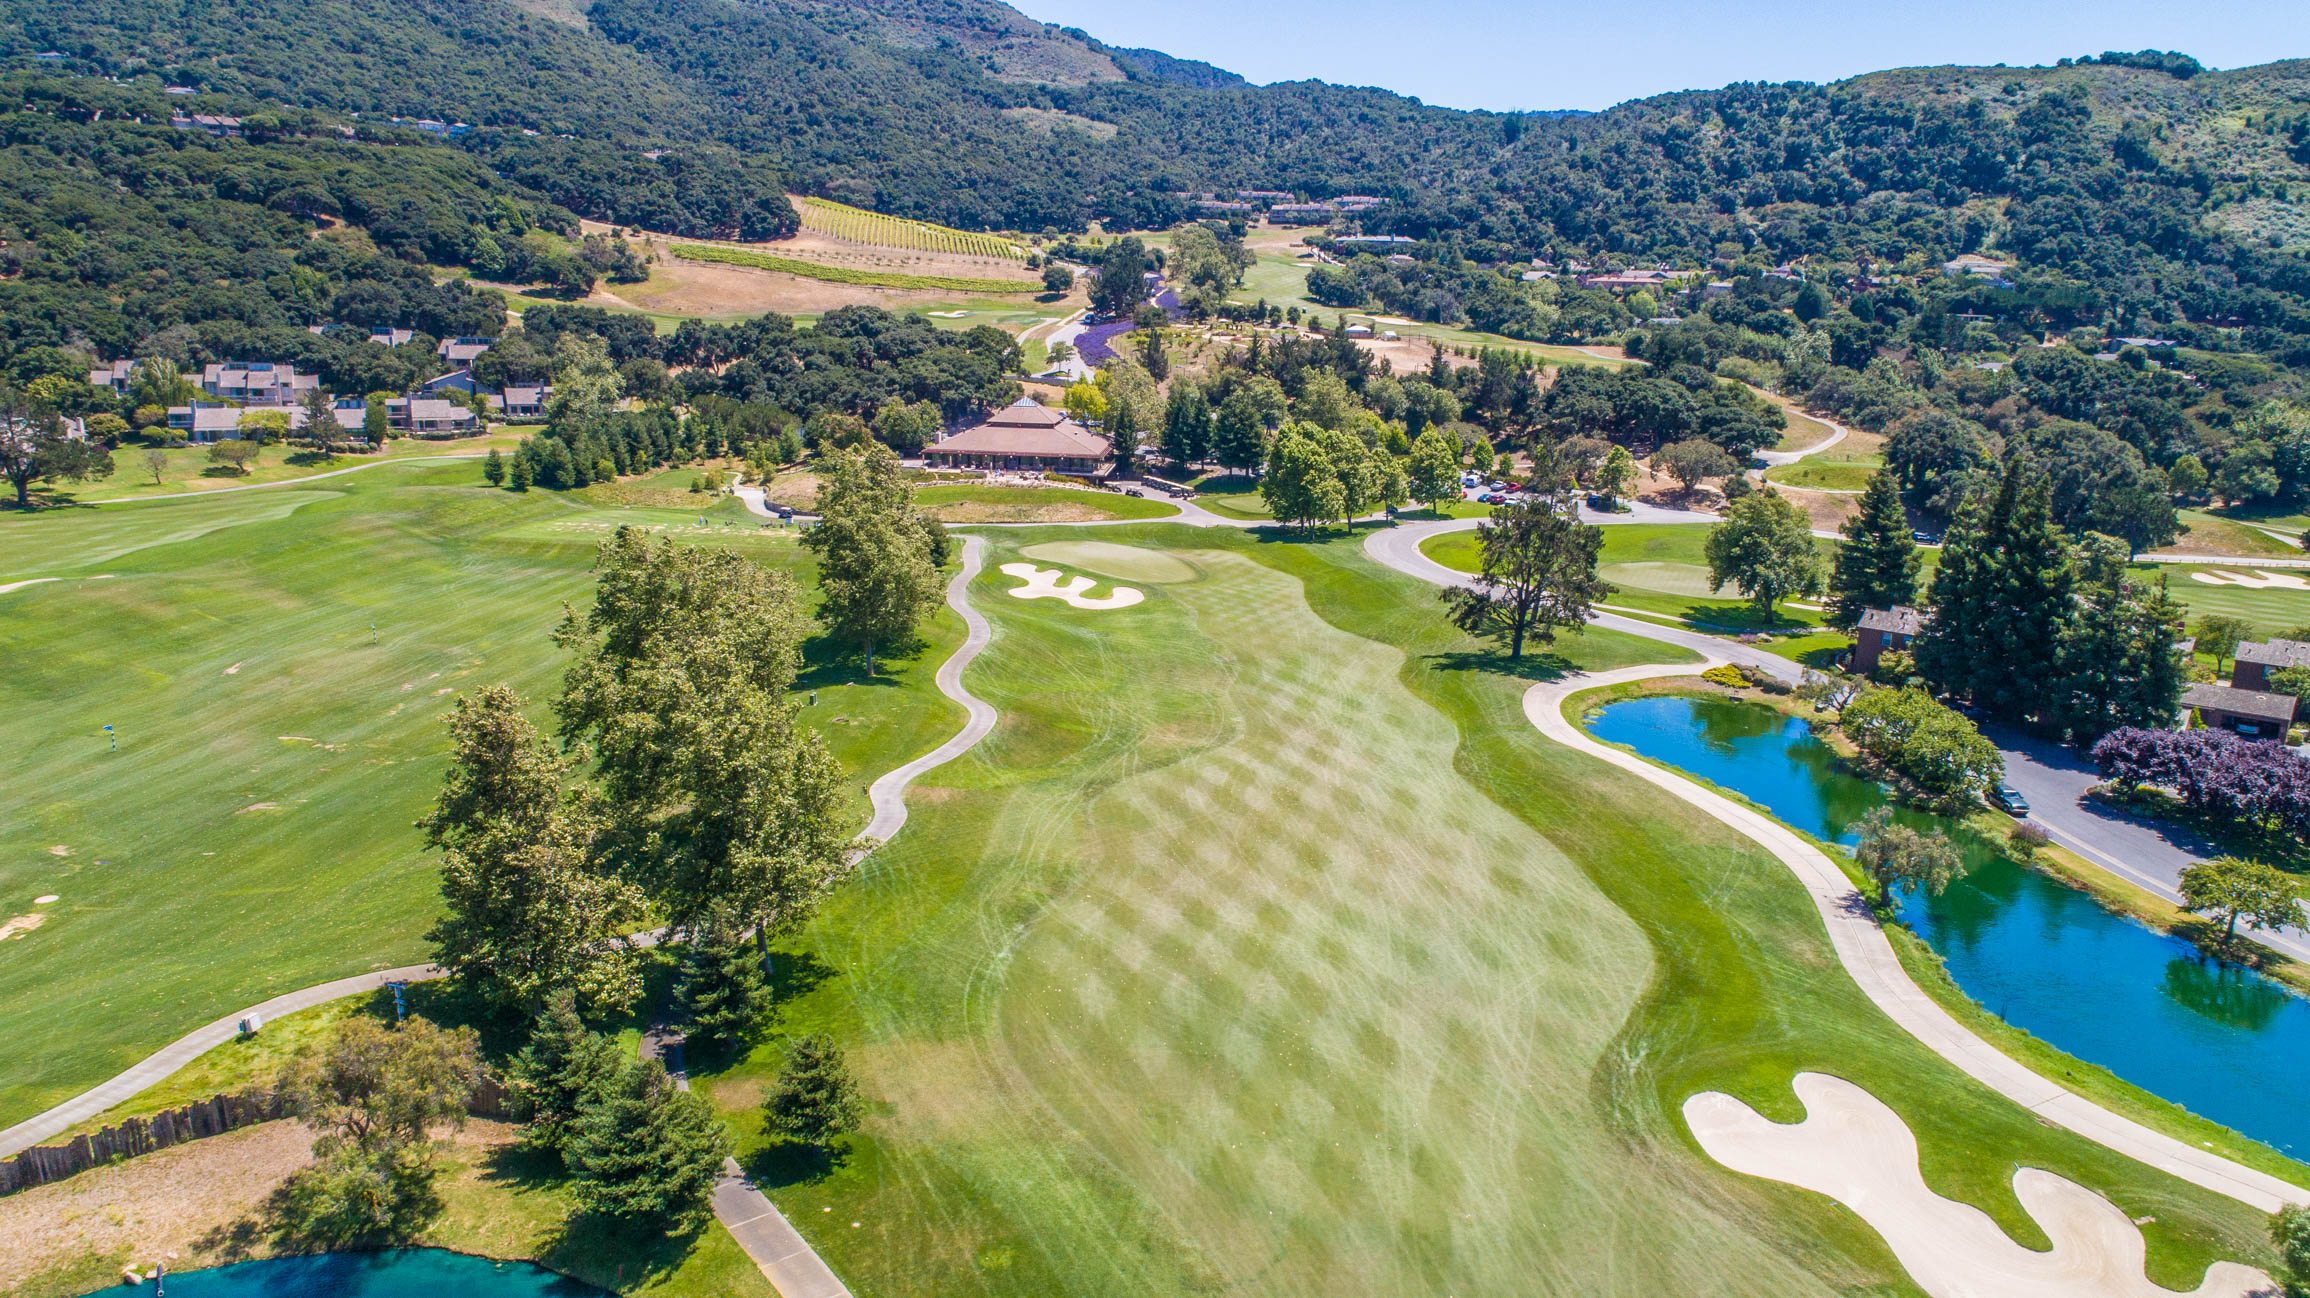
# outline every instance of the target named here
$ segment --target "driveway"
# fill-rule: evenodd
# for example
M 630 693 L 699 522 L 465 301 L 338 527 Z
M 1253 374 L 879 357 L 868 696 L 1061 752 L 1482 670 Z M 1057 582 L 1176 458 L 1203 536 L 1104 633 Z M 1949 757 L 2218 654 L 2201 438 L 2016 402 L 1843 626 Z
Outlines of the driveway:
M 2000 726 L 1983 726 L 1983 734 L 1997 744 L 2006 762 L 2006 782 L 2022 792 L 2031 805 L 2031 818 L 2057 842 L 2105 869 L 2178 905 L 2178 880 L 2183 869 L 2220 853 L 2217 847 L 2189 830 L 2138 818 L 2086 798 L 2086 791 L 2100 780 L 2091 764 L 2071 749 Z M 2310 942 L 2293 933 L 2257 932 L 2252 940 L 2300 960 L 2310 961 Z

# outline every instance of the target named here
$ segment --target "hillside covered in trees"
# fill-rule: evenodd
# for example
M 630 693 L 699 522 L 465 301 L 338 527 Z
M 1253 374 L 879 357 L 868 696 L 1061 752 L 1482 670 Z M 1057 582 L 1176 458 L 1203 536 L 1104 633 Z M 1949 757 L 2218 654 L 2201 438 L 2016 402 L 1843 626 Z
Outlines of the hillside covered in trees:
M 2110 55 L 2045 69 L 1906 69 L 1825 86 L 1748 84 L 1655 97 L 1589 115 L 1456 112 L 1378 90 L 1306 82 L 1256 86 L 1215 68 L 1033 22 L 994 0 L 818 0 L 781 6 L 737 0 L 99 0 L 69 6 L 0 0 L 0 57 L 40 57 L 44 85 L 98 87 L 117 76 L 148 127 L 172 106 L 353 127 L 355 139 L 278 153 L 253 168 L 276 180 L 328 163 L 347 176 L 392 147 L 420 203 L 424 235 L 387 229 L 380 252 L 516 278 L 571 279 L 571 267 L 524 265 L 520 227 L 583 216 L 692 236 L 775 238 L 795 229 L 787 188 L 970 228 L 1168 227 L 1187 214 L 1178 193 L 1244 187 L 1387 197 L 1359 225 L 1423 240 L 1414 268 L 1364 262 L 1314 287 L 1325 300 L 1550 339 L 1611 337 L 1643 318 L 1599 297 L 1539 310 L 1514 273 L 1532 256 L 1731 269 L 1803 262 L 1846 300 L 1842 279 L 1987 250 L 2014 263 L 2011 277 L 1939 305 L 1946 313 L 2056 330 L 2087 323 L 2310 365 L 2310 60 L 2214 72 L 2179 54 Z M 72 193 L 114 145 L 41 143 L 62 126 L 12 128 L 23 176 L 0 236 L 29 240 L 42 223 L 74 225 Z M 215 215 L 162 208 L 244 200 L 231 186 L 138 189 L 147 220 L 104 213 L 101 230 L 202 230 Z M 365 227 L 363 213 L 309 213 L 267 188 L 259 229 L 327 216 Z M 189 156 L 261 153 L 262 138 L 163 150 Z M 395 128 L 393 117 L 470 124 L 448 140 Z M 95 89 L 49 90 L 50 97 L 95 100 Z M 200 92 L 158 100 L 163 83 Z M 126 137 L 129 156 L 162 146 Z

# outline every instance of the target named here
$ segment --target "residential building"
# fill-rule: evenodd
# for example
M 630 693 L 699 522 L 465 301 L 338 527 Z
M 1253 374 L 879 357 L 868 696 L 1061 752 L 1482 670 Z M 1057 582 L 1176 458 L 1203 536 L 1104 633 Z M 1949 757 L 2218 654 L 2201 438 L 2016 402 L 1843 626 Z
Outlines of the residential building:
M 206 364 L 199 385 L 208 396 L 252 406 L 278 406 L 295 404 L 306 392 L 319 387 L 318 375 L 298 373 L 292 366 L 270 362 L 228 362 Z
M 243 418 L 262 410 L 286 415 L 289 429 L 293 432 L 304 425 L 304 411 L 301 406 L 276 404 L 240 406 L 228 403 L 196 400 L 188 406 L 169 407 L 166 421 L 167 427 L 182 434 L 192 443 L 207 443 L 239 437 Z
M 1926 616 L 1917 609 L 1896 605 L 1889 609 L 1866 609 L 1858 622 L 1850 667 L 1856 674 L 1872 673 L 1886 653 L 1907 651 L 1921 630 Z
M 453 390 L 472 395 L 482 394 L 481 386 L 472 374 L 470 368 L 460 368 L 424 381 L 422 390 L 429 393 L 436 393 Z
M 2010 268 L 2009 263 L 1998 259 L 1975 253 L 1966 253 L 1943 264 L 1943 273 L 1952 276 L 1968 276 L 1991 279 L 2003 279 Z
M 454 368 L 467 367 L 493 344 L 494 339 L 482 337 L 461 337 L 444 338 L 437 346 L 437 354 L 444 363 Z
M 492 399 L 499 412 L 509 419 L 539 419 L 544 417 L 552 392 L 551 385 L 533 384 L 508 384 L 501 394 Z
M 2202 724 L 2209 728 L 2226 729 L 2250 738 L 2285 739 L 2295 712 L 2296 700 L 2293 696 L 2208 683 L 2200 683 L 2189 686 L 2180 697 L 2183 707 L 2196 712 Z
M 2270 675 L 2277 670 L 2290 667 L 2310 667 L 2310 643 L 2279 638 L 2265 642 L 2245 642 L 2238 645 L 2234 653 L 2231 685 L 2237 689 L 2258 691 L 2270 689 Z
M 178 129 L 195 130 L 219 137 L 239 137 L 242 133 L 242 123 L 239 117 L 195 113 L 171 112 L 170 124 Z
M 1280 203 L 1268 208 L 1267 219 L 1271 225 L 1327 225 L 1337 214 L 1334 209 L 1324 204 Z
M 367 341 L 391 348 L 396 348 L 409 342 L 415 337 L 415 331 L 410 329 L 378 326 L 369 328 Z
M 388 399 L 388 423 L 397 431 L 419 437 L 441 437 L 469 435 L 479 428 L 479 419 L 473 410 L 441 397 L 418 396 Z
M 1023 398 L 976 425 L 955 432 L 924 450 L 925 461 L 936 467 L 1045 471 L 1089 475 L 1104 469 L 1112 451 L 1110 440 L 1086 428 L 1061 410 L 1042 406 L 1030 398 Z
M 112 361 L 102 368 L 91 370 L 88 375 L 88 381 L 93 386 L 107 389 L 117 394 L 126 395 L 133 380 L 137 362 L 125 359 Z

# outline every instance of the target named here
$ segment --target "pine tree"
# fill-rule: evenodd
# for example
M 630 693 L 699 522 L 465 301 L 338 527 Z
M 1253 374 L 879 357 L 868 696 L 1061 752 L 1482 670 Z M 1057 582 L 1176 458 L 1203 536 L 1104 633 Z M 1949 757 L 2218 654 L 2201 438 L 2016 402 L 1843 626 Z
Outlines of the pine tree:
M 2125 578 L 2127 554 L 2121 541 L 2096 535 L 2080 547 L 2078 594 L 2060 640 L 2063 680 L 2055 715 L 2076 741 L 2088 741 L 2121 727 L 2163 728 L 2171 725 L 2186 674 L 2179 646 L 2184 613 L 2170 595 L 2162 575 L 2154 588 Z
M 1929 597 L 1930 615 L 1914 643 L 1913 652 L 1918 671 L 1937 691 L 1976 700 L 1996 665 L 1980 650 L 1988 619 L 1988 504 L 1977 498 L 1962 502 L 1944 538 Z
M 511 1077 L 523 1111 L 527 1116 L 522 1139 L 527 1146 L 562 1156 L 577 1116 L 618 1073 L 622 1058 L 614 1042 L 588 1028 L 576 1012 L 575 997 L 565 991 L 552 998 L 532 1029 L 530 1040 L 512 1062 Z
M 687 1021 L 691 1039 L 718 1045 L 744 1044 L 758 1030 L 772 1008 L 773 995 L 765 977 L 761 959 L 747 942 L 710 927 L 694 936 L 682 951 L 675 995 Z
M 2069 542 L 2052 519 L 2049 484 L 2018 455 L 2009 459 L 1993 499 L 1966 501 L 1946 539 L 1931 595 L 1932 618 L 1919 637 L 1915 652 L 1920 671 L 1935 688 L 1962 696 L 2006 719 L 2054 711 L 2063 685 L 2062 632 L 2071 612 L 2073 577 Z
M 2050 483 L 2017 457 L 2000 487 L 1997 538 L 1990 565 L 1992 598 L 1985 642 L 1977 648 L 1995 667 L 1979 700 L 1997 716 L 2014 719 L 2051 710 L 2061 684 L 2060 635 L 2072 611 L 2073 572 L 2068 538 L 2052 517 Z
M 623 1061 L 618 1072 L 579 1113 L 563 1150 L 575 1198 L 586 1208 L 630 1226 L 649 1226 L 680 1233 L 696 1228 L 707 1216 L 710 1195 L 732 1150 L 727 1133 L 705 1099 L 675 1087 L 662 1066 L 654 1060 Z
M 781 1077 L 763 1101 L 766 1130 L 789 1141 L 820 1146 L 857 1128 L 864 1107 L 856 1084 L 838 1047 L 828 1036 L 810 1035 L 795 1041 Z
M 1174 386 L 1167 397 L 1162 442 L 1164 453 L 1183 469 L 1209 458 L 1211 451 L 1211 413 L 1207 399 L 1201 388 L 1189 382 L 1182 381 Z
M 503 485 L 506 479 L 507 471 L 504 458 L 496 448 L 492 448 L 485 458 L 483 468 L 485 481 L 493 488 Z
M 525 492 L 530 489 L 533 479 L 533 471 L 529 457 L 517 454 L 513 459 L 509 475 L 509 487 L 516 492 Z
M 1912 538 L 1895 482 L 1886 471 L 1873 474 L 1861 498 L 1859 512 L 1842 526 L 1845 542 L 1838 548 L 1829 585 L 1828 622 L 1841 629 L 1852 630 L 1864 610 L 1915 604 L 1923 556 Z

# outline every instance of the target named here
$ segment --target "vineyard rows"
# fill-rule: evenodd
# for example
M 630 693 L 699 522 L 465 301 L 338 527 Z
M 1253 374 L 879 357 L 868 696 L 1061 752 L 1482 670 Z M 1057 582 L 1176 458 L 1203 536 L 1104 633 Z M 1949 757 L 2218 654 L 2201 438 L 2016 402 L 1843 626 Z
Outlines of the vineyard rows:
M 801 223 L 806 229 L 847 241 L 918 251 L 1020 261 L 1026 260 L 1027 250 L 1014 242 L 994 235 L 968 232 L 869 211 L 818 198 L 802 198 L 799 205 Z
M 670 250 L 675 256 L 688 260 L 770 270 L 830 282 L 870 286 L 963 293 L 1019 293 L 1040 291 L 1040 282 L 889 272 L 830 265 L 725 246 L 689 244 L 674 244 Z

